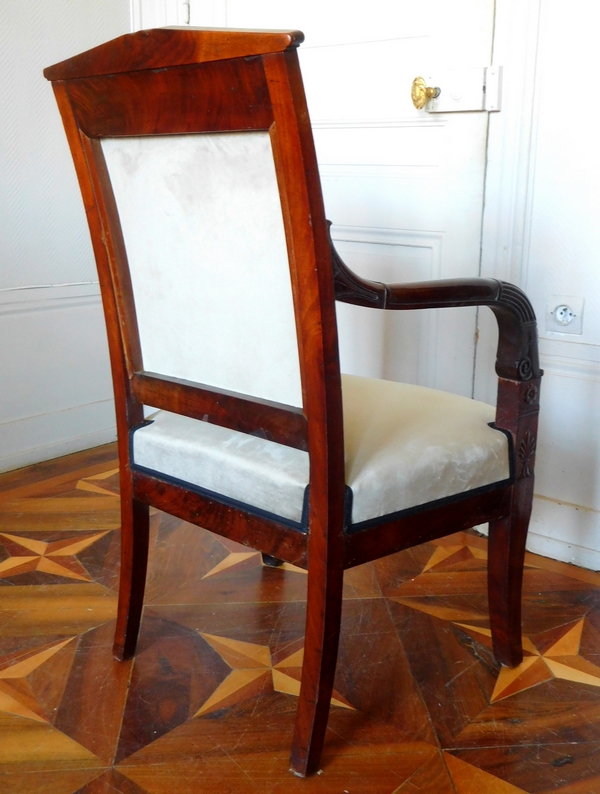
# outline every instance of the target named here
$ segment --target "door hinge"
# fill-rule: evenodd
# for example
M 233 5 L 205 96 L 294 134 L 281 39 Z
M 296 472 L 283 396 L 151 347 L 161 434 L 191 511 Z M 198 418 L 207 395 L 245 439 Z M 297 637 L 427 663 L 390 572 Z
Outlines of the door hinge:
M 180 9 L 181 16 L 180 23 L 184 25 L 190 25 L 191 15 L 191 0 L 181 0 L 181 4 Z

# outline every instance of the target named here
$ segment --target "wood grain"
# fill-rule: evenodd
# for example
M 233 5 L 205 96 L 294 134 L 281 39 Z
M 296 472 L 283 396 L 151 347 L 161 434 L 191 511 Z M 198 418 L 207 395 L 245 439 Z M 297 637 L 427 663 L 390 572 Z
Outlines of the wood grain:
M 121 664 L 110 658 L 116 599 L 101 579 L 113 546 L 102 538 L 75 553 L 92 581 L 83 583 L 65 577 L 55 583 L 50 574 L 15 573 L 0 581 L 0 726 L 0 789 L 11 794 L 72 791 L 87 794 L 152 794 L 177 791 L 239 791 L 390 792 L 469 794 L 473 791 L 588 794 L 596 790 L 600 768 L 600 575 L 529 554 L 526 558 L 523 621 L 528 672 L 499 667 L 493 657 L 486 591 L 487 539 L 467 531 L 432 541 L 346 571 L 340 647 L 334 689 L 353 709 L 332 706 L 319 775 L 303 781 L 288 776 L 286 763 L 298 697 L 274 690 L 272 666 L 295 676 L 299 669 L 287 666 L 304 645 L 306 574 L 296 569 L 262 567 L 259 554 L 243 559 L 246 548 L 160 512 L 151 518 L 148 599 L 135 660 Z M 30 516 L 44 516 L 44 503 L 50 503 L 43 531 L 11 533 L 51 545 L 93 535 L 102 499 L 112 502 L 118 494 L 115 448 L 51 462 L 41 474 L 39 465 L 0 477 L 0 509 L 17 495 L 31 504 Z M 195 717 L 234 671 L 254 670 L 270 657 L 267 673 L 244 686 L 231 679 L 222 707 Z M 74 495 L 89 493 L 93 507 L 74 513 L 68 504 Z M 105 494 L 82 491 L 80 482 L 102 483 Z M 37 711 L 43 721 L 18 716 L 24 705 Z M 77 533 L 61 527 L 76 514 L 80 525 Z M 493 695 L 511 673 L 510 692 Z M 0 560 L 10 558 L 0 535 Z
M 45 69 L 44 76 L 49 80 L 54 81 L 134 71 L 142 69 L 156 70 L 168 67 L 259 55 L 298 46 L 305 38 L 300 31 L 245 31 L 230 29 L 209 31 L 191 28 L 179 29 L 162 28 L 121 36 L 107 46 L 103 45 Z
M 247 561 L 250 549 L 308 570 L 304 653 L 291 756 L 292 770 L 301 777 L 318 771 L 331 707 L 341 626 L 344 570 L 481 523 L 491 522 L 489 565 L 490 637 L 497 663 L 519 665 L 522 660 L 520 609 L 526 535 L 532 503 L 540 377 L 535 318 L 530 302 L 518 287 L 494 280 L 479 279 L 387 285 L 368 282 L 351 272 L 336 253 L 329 238 L 314 146 L 297 53 L 302 36 L 296 32 L 217 31 L 165 29 L 133 33 L 49 68 L 44 73 L 53 82 L 80 183 L 96 257 L 106 318 L 117 415 L 121 501 L 121 581 L 114 650 L 118 659 L 129 658 L 134 654 L 142 613 L 150 537 L 149 508 L 157 508 L 242 545 L 241 558 Z M 118 212 L 100 141 L 103 136 L 166 135 L 260 129 L 269 130 L 285 231 L 297 334 L 303 401 L 301 412 L 144 371 L 131 277 Z M 389 311 L 487 305 L 497 318 L 499 335 L 496 364 L 499 383 L 495 426 L 510 439 L 510 479 L 489 488 L 378 522 L 353 533 L 345 508 L 345 471 L 341 381 L 335 307 L 335 299 Z M 144 403 L 308 450 L 310 465 L 307 533 L 288 528 L 285 523 L 135 468 L 131 459 L 130 433 L 143 422 Z M 87 482 L 87 499 L 100 498 L 101 489 Z M 51 561 L 35 562 L 36 573 L 48 573 Z M 21 573 L 29 573 L 34 560 L 27 560 Z M 164 665 L 173 666 L 165 649 Z M 241 676 L 250 685 L 255 678 Z

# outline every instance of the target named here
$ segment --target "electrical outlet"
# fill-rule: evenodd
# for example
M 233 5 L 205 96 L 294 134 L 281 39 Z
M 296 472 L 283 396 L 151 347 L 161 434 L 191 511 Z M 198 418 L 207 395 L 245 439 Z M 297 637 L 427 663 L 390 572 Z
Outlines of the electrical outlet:
M 560 295 L 551 295 L 548 300 L 546 311 L 546 317 L 545 328 L 547 332 L 565 334 L 569 334 L 582 335 L 582 329 L 584 301 L 583 297 Z

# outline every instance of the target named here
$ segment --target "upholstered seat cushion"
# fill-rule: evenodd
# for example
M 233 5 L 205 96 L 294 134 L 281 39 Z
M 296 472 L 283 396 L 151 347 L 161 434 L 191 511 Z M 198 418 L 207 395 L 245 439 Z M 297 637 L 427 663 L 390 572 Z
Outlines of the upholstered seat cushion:
M 152 423 L 135 430 L 133 437 L 133 460 L 134 464 L 157 472 L 295 522 L 301 522 L 304 494 L 309 478 L 309 466 L 308 453 L 246 434 L 165 411 L 160 411 L 150 417 Z
M 346 482 L 353 492 L 352 523 L 356 524 L 505 480 L 509 477 L 509 450 L 506 435 L 488 426 L 494 419 L 494 410 L 491 406 L 459 396 L 419 386 L 345 375 L 343 379 L 344 422 L 346 457 Z M 204 489 L 294 522 L 301 522 L 305 489 L 309 479 L 309 462 L 307 453 L 262 439 L 160 410 L 151 423 L 136 430 L 133 436 L 133 464 Z
M 358 523 L 505 480 L 510 474 L 508 440 L 505 434 L 488 426 L 494 419 L 494 408 L 483 403 L 452 394 L 423 387 L 353 376 L 344 376 L 343 392 L 346 468 L 346 482 L 353 491 L 352 522 Z

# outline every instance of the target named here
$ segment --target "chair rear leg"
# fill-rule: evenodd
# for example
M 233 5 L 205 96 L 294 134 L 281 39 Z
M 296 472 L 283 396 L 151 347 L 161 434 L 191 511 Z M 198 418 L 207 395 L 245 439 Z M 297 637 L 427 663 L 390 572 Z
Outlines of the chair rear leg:
M 304 777 L 318 770 L 327 726 L 338 652 L 341 616 L 343 576 L 343 568 L 327 571 L 326 567 L 309 565 L 306 631 L 301 687 L 291 755 L 291 769 L 296 775 Z
M 282 565 L 284 561 L 271 555 L 265 553 L 261 553 L 263 565 L 270 567 L 278 567 Z
M 523 658 L 521 628 L 521 610 L 523 573 L 525 549 L 533 496 L 533 476 L 515 483 L 513 493 L 511 513 L 509 517 L 489 523 L 488 559 L 488 590 L 490 619 L 494 653 L 497 661 L 503 665 L 513 667 L 521 663 Z
M 134 654 L 137 641 L 142 612 L 146 579 L 149 541 L 149 506 L 134 499 L 122 495 L 121 510 L 122 521 L 121 538 L 121 563 L 118 611 L 113 650 L 115 658 L 122 660 L 131 658 Z

